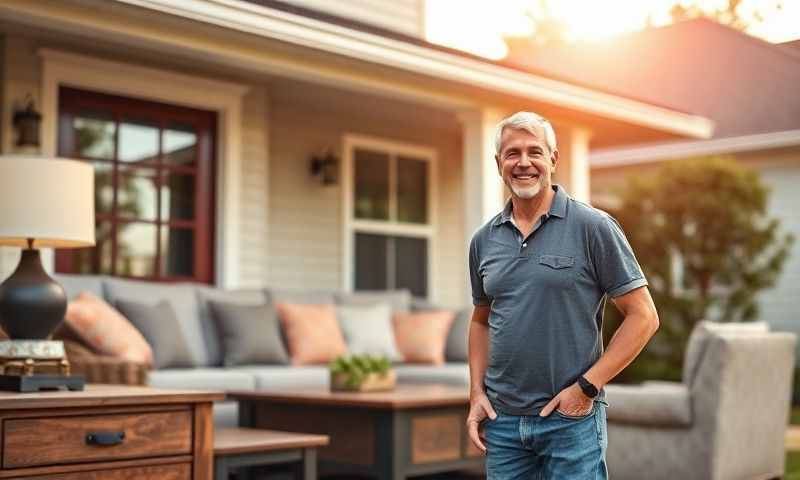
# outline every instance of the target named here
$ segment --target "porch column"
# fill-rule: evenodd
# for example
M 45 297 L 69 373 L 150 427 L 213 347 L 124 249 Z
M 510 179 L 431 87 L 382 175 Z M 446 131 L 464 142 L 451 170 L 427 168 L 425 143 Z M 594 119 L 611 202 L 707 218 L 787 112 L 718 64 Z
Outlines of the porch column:
M 561 184 L 572 197 L 580 201 L 589 202 L 590 198 L 590 180 L 589 147 L 591 132 L 584 128 L 568 126 L 555 126 L 559 156 L 559 161 L 556 169 L 555 182 Z
M 464 212 L 464 229 L 465 241 L 469 242 L 474 232 L 482 225 L 501 210 L 503 206 L 503 184 L 496 167 L 494 137 L 494 127 L 506 116 L 504 112 L 493 109 L 483 109 L 479 111 L 464 112 L 459 115 L 462 125 Z

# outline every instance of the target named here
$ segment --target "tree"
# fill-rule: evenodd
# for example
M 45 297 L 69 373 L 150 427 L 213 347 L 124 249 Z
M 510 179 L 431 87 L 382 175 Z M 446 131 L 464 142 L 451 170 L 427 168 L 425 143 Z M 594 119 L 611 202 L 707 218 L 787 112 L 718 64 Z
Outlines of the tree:
M 621 203 L 612 213 L 622 225 L 648 280 L 661 322 L 659 332 L 622 379 L 631 381 L 656 378 L 679 379 L 686 341 L 695 323 L 704 319 L 732 322 L 754 320 L 758 315 L 757 293 L 774 285 L 788 256 L 793 236 L 779 232 L 779 220 L 767 216 L 768 188 L 762 183 L 757 172 L 726 158 L 704 158 L 666 162 L 653 177 L 631 177 L 620 193 Z M 610 312 L 611 323 L 620 321 Z
M 760 10 L 754 10 L 749 17 L 741 8 L 743 0 L 727 0 L 726 4 L 721 7 L 717 7 L 711 10 L 700 7 L 697 1 L 693 3 L 686 5 L 682 3 L 676 3 L 670 10 L 670 16 L 673 22 L 677 22 L 700 17 L 705 17 L 710 18 L 722 24 L 729 26 L 738 30 L 744 31 L 754 23 L 762 23 L 764 20 L 763 14 L 767 11 L 781 11 L 783 2 L 780 0 L 773 0 L 770 5 L 763 5 Z

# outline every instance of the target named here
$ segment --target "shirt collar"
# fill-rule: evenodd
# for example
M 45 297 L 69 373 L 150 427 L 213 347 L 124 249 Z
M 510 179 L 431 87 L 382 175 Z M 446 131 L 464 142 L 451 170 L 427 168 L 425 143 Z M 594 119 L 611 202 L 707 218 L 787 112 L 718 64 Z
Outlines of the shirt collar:
M 555 195 L 552 202 L 547 216 L 553 216 L 561 218 L 565 218 L 566 216 L 569 197 L 561 185 L 554 185 L 551 186 L 555 192 Z M 494 224 L 496 226 L 508 222 L 512 222 L 512 209 L 513 205 L 510 197 L 506 203 L 502 211 Z

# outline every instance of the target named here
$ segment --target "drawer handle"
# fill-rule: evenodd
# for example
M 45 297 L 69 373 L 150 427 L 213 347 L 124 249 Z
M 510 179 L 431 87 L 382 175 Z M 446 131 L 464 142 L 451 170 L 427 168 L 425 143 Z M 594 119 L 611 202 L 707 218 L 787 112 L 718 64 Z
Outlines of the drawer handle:
M 86 434 L 85 441 L 87 445 L 111 446 L 121 444 L 125 438 L 125 433 L 122 431 L 115 432 L 111 431 L 99 431 L 95 432 L 90 432 Z

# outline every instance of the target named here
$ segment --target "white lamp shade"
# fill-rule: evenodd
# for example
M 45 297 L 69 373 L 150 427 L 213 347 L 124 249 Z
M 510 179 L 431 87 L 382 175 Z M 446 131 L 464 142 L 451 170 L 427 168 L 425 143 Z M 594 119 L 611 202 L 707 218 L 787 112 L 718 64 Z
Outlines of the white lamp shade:
M 94 213 L 94 167 L 87 163 L 70 159 L 15 155 L 0 156 L 0 244 L 26 247 L 28 238 L 34 238 L 34 247 L 50 247 L 63 248 L 93 246 L 95 242 Z

